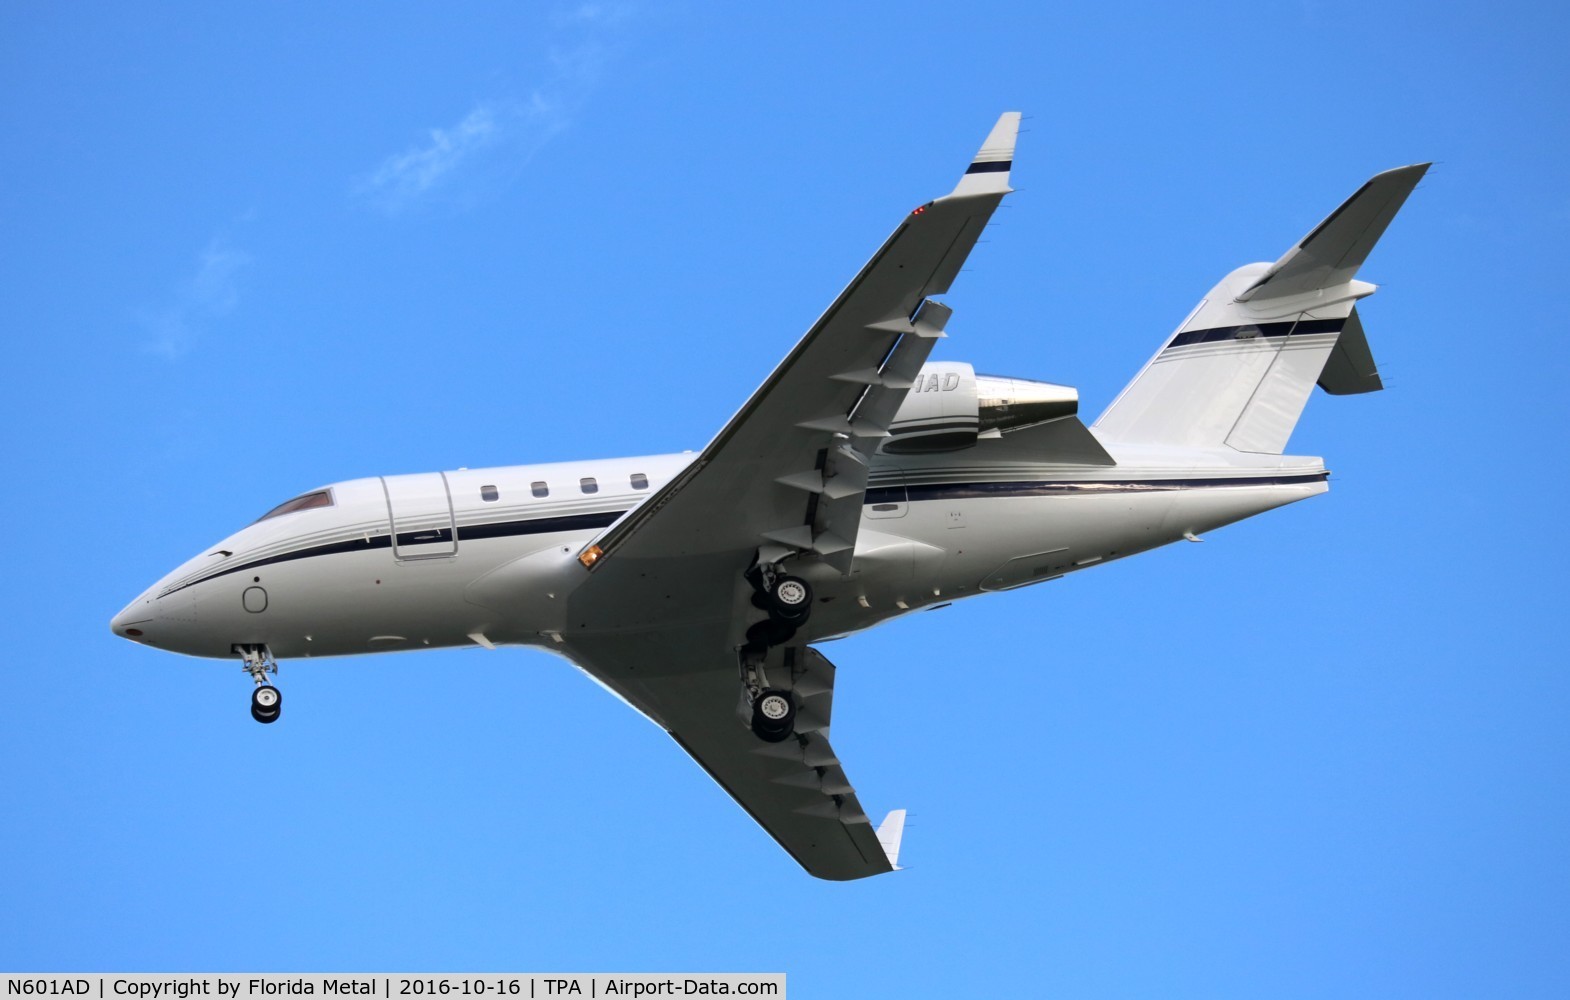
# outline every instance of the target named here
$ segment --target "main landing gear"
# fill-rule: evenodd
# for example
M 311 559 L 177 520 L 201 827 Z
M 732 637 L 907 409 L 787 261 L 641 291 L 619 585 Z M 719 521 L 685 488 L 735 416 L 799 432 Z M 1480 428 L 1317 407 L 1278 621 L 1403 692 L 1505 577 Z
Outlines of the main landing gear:
M 788 738 L 793 731 L 796 709 L 791 693 L 783 690 L 770 689 L 763 692 L 754 702 L 751 726 L 755 735 L 767 742 L 780 742 Z
M 794 697 L 789 689 L 770 687 L 765 669 L 769 648 L 786 645 L 810 616 L 813 594 L 810 584 L 798 577 L 783 574 L 775 566 L 764 566 L 752 578 L 755 590 L 753 605 L 768 613 L 768 617 L 750 626 L 746 632 L 747 642 L 740 652 L 743 686 L 752 707 L 750 725 L 755 735 L 766 742 L 775 743 L 788 739 L 793 734 L 796 711 Z
M 769 617 L 751 626 L 748 631 L 749 642 L 765 647 L 785 644 L 810 617 L 813 595 L 812 587 L 802 578 L 781 574 L 771 567 L 770 571 L 760 571 L 753 577 L 754 593 L 752 601 L 754 607 L 767 612 Z
M 249 673 L 256 685 L 251 698 L 251 715 L 258 723 L 269 724 L 275 722 L 281 714 L 281 691 L 267 680 L 267 674 L 277 674 L 277 664 L 265 645 L 237 645 L 234 650 L 242 657 L 242 669 Z
M 810 615 L 812 598 L 812 589 L 806 581 L 792 576 L 782 576 L 776 578 L 773 586 L 767 595 L 768 610 L 772 618 L 798 626 L 804 623 Z
M 793 733 L 796 714 L 796 706 L 792 692 L 787 689 L 770 686 L 765 664 L 766 649 L 761 649 L 749 642 L 740 652 L 740 662 L 744 704 L 751 702 L 750 728 L 759 739 L 769 743 L 777 743 L 788 739 Z M 787 664 L 781 668 L 788 677 L 791 672 Z

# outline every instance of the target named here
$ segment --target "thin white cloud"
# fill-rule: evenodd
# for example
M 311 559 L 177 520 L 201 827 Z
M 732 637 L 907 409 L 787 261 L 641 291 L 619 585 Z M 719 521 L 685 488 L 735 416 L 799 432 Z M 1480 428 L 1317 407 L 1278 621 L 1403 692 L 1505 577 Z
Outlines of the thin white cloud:
M 613 49 L 607 37 L 634 13 L 632 3 L 587 2 L 557 11 L 551 18 L 556 30 L 544 53 L 550 70 L 539 84 L 521 91 L 523 95 L 479 102 L 452 126 L 431 129 L 424 141 L 387 158 L 353 184 L 354 196 L 391 216 L 436 205 L 468 207 L 483 195 L 505 184 L 549 141 L 570 125 L 599 83 Z
M 495 108 L 481 105 L 472 110 L 451 129 L 431 129 L 428 142 L 386 159 L 359 185 L 360 192 L 394 211 L 430 191 L 467 160 L 500 139 L 501 126 Z
M 558 27 L 569 26 L 577 24 L 598 25 L 619 25 L 633 14 L 634 8 L 631 3 L 597 2 L 592 1 L 558 9 L 552 14 L 552 20 Z
M 139 311 L 137 318 L 146 335 L 142 344 L 143 350 L 170 359 L 175 359 L 187 353 L 214 321 L 232 312 L 239 300 L 238 274 L 250 261 L 249 255 L 231 246 L 223 237 L 215 237 L 199 255 L 195 271 L 177 286 L 172 303 L 162 308 Z

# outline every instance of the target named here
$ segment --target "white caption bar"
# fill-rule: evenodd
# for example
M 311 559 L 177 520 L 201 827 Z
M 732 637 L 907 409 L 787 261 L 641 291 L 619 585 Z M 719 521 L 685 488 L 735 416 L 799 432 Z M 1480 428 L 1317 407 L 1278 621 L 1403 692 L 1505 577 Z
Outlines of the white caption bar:
M 4 973 L 0 998 L 63 998 L 67 1000 L 190 1000 L 195 997 L 228 1000 L 289 1000 L 296 997 L 367 997 L 385 1000 L 413 1000 L 481 998 L 485 1000 L 541 1000 L 545 998 L 609 998 L 712 997 L 716 996 L 782 998 L 787 994 L 785 973 L 649 973 L 627 974 L 575 973 L 353 973 L 325 974 L 227 973 L 89 973 Z

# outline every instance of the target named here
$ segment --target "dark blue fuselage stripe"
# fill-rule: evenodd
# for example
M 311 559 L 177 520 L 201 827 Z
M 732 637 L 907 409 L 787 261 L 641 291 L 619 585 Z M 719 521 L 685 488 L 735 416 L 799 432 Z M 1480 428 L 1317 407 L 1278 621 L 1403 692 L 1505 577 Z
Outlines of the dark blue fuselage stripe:
M 606 527 L 622 516 L 627 511 L 608 511 L 596 513 L 571 515 L 531 520 L 500 522 L 459 527 L 458 532 L 460 540 L 469 540 L 588 529 Z
M 1290 335 L 1302 335 L 1340 332 L 1345 323 L 1344 319 L 1326 320 L 1305 320 L 1297 322 L 1289 321 L 1259 324 L 1252 324 L 1185 331 L 1175 336 L 1167 346 L 1172 347 L 1201 343 L 1262 337 L 1284 337 Z
M 459 540 L 468 540 L 603 528 L 614 522 L 626 511 L 603 512 L 464 526 L 458 528 Z M 387 534 L 308 547 L 222 569 L 165 592 L 160 597 L 217 577 L 279 563 L 318 556 L 390 548 L 391 540 Z M 400 546 L 427 544 L 451 540 L 451 528 L 434 531 L 400 533 L 397 540 Z
M 999 172 L 1006 172 L 1010 170 L 1012 161 L 973 162 L 965 172 L 968 174 Z
M 1138 493 L 1210 488 L 1296 485 L 1326 481 L 1328 472 L 1301 475 L 1237 478 L 1172 479 L 1133 481 L 1048 481 L 982 482 L 942 484 L 913 484 L 902 487 L 880 487 L 866 490 L 866 504 L 896 502 L 905 499 L 912 501 L 1000 497 L 1067 496 L 1115 493 Z
M 1165 491 L 1202 488 L 1295 485 L 1327 480 L 1328 472 L 1292 476 L 1112 481 L 1035 481 L 914 484 L 867 489 L 863 505 L 892 502 L 997 497 L 1060 496 Z M 460 526 L 457 533 L 460 541 L 604 528 L 617 521 L 626 511 L 602 512 Z M 305 558 L 390 548 L 391 538 L 386 534 L 308 547 L 227 567 L 161 593 L 160 597 L 226 575 Z M 398 540 L 400 547 L 451 540 L 450 528 L 434 531 L 399 533 Z

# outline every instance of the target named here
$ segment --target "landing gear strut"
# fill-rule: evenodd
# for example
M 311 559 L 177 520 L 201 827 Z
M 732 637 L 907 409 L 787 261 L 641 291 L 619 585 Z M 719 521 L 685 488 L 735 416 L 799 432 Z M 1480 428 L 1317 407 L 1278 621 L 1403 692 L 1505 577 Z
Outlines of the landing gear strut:
M 279 719 L 281 711 L 281 691 L 267 680 L 267 674 L 277 674 L 277 664 L 265 645 L 237 645 L 234 650 L 242 657 L 242 669 L 250 674 L 256 686 L 252 693 L 251 704 L 251 715 L 258 723 L 269 724 Z
M 740 654 L 741 679 L 744 697 L 751 705 L 750 726 L 754 734 L 764 742 L 777 743 L 786 740 L 793 732 L 796 713 L 796 705 L 791 691 L 770 686 L 764 662 L 767 649 L 751 645 L 742 647 Z

